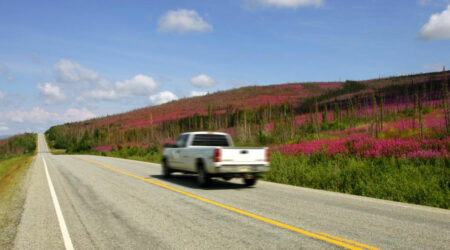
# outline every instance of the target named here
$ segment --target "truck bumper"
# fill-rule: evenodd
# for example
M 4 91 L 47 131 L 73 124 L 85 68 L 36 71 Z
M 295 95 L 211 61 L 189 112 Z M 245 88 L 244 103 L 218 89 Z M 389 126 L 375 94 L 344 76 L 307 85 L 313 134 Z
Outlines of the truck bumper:
M 270 170 L 270 167 L 268 166 L 218 166 L 214 169 L 216 170 L 215 173 L 220 174 L 237 173 L 241 174 L 246 173 L 261 173 L 266 172 Z

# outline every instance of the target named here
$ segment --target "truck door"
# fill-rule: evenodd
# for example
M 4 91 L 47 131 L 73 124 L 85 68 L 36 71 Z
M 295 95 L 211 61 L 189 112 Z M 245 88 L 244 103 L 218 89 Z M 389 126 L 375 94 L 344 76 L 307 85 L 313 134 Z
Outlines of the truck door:
M 179 158 L 179 168 L 185 170 L 190 171 L 194 170 L 192 166 L 194 165 L 193 162 L 194 157 L 192 154 L 194 153 L 192 148 L 189 148 L 189 139 L 190 137 L 188 133 L 187 135 L 184 142 L 184 143 L 180 149 Z
M 176 147 L 172 149 L 172 161 L 170 161 L 171 167 L 175 168 L 176 169 L 183 169 L 183 163 L 181 157 L 181 153 L 182 149 L 186 147 L 186 143 L 188 136 L 188 134 L 183 134 L 178 137 L 175 143 L 175 145 Z

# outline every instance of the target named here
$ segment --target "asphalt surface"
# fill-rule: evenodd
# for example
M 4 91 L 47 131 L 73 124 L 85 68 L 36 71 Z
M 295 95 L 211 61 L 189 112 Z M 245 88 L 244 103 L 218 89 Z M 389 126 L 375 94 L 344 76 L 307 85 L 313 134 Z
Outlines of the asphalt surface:
M 215 180 L 210 188 L 204 189 L 197 187 L 194 176 L 176 175 L 171 179 L 162 179 L 159 165 L 122 159 L 94 156 L 50 155 L 43 136 L 39 134 L 39 153 L 30 171 L 29 186 L 24 211 L 13 248 L 18 249 L 73 249 L 340 249 L 344 247 L 366 249 L 374 248 L 387 249 L 450 249 L 450 211 L 446 210 L 316 190 L 260 181 L 255 187 L 245 187 L 240 180 L 225 181 Z M 52 197 L 45 164 L 57 198 L 57 206 Z M 64 222 L 57 216 L 58 205 Z M 68 229 L 65 237 L 63 228 Z

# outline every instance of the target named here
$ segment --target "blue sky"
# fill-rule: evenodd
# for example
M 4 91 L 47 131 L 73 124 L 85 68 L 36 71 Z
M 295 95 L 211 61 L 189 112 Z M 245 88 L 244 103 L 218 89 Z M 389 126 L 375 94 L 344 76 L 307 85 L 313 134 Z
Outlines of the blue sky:
M 23 1 L 0 1 L 0 135 L 20 133 L 26 131 L 44 132 L 51 125 L 121 112 L 165 102 L 174 99 L 248 85 L 260 85 L 292 82 L 354 80 L 439 70 L 445 65 L 450 65 L 450 0 L 402 0 L 398 1 L 368 0 L 363 1 L 349 0 L 242 0 L 200 1 Z

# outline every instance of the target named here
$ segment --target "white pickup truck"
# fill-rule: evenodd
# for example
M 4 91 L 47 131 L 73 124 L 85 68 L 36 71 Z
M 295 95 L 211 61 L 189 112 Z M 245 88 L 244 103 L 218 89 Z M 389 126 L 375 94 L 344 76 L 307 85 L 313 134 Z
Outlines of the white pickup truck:
M 242 177 L 245 185 L 250 186 L 255 184 L 260 173 L 269 171 L 269 156 L 267 148 L 233 147 L 233 143 L 231 138 L 227 133 L 211 132 L 191 132 L 181 134 L 177 139 L 174 144 L 164 144 L 164 148 L 162 162 L 162 173 L 164 177 L 169 178 L 173 172 L 192 173 L 197 173 L 197 180 L 199 185 L 203 187 L 208 186 L 211 177 L 221 177 L 225 180 L 229 180 L 235 177 Z

